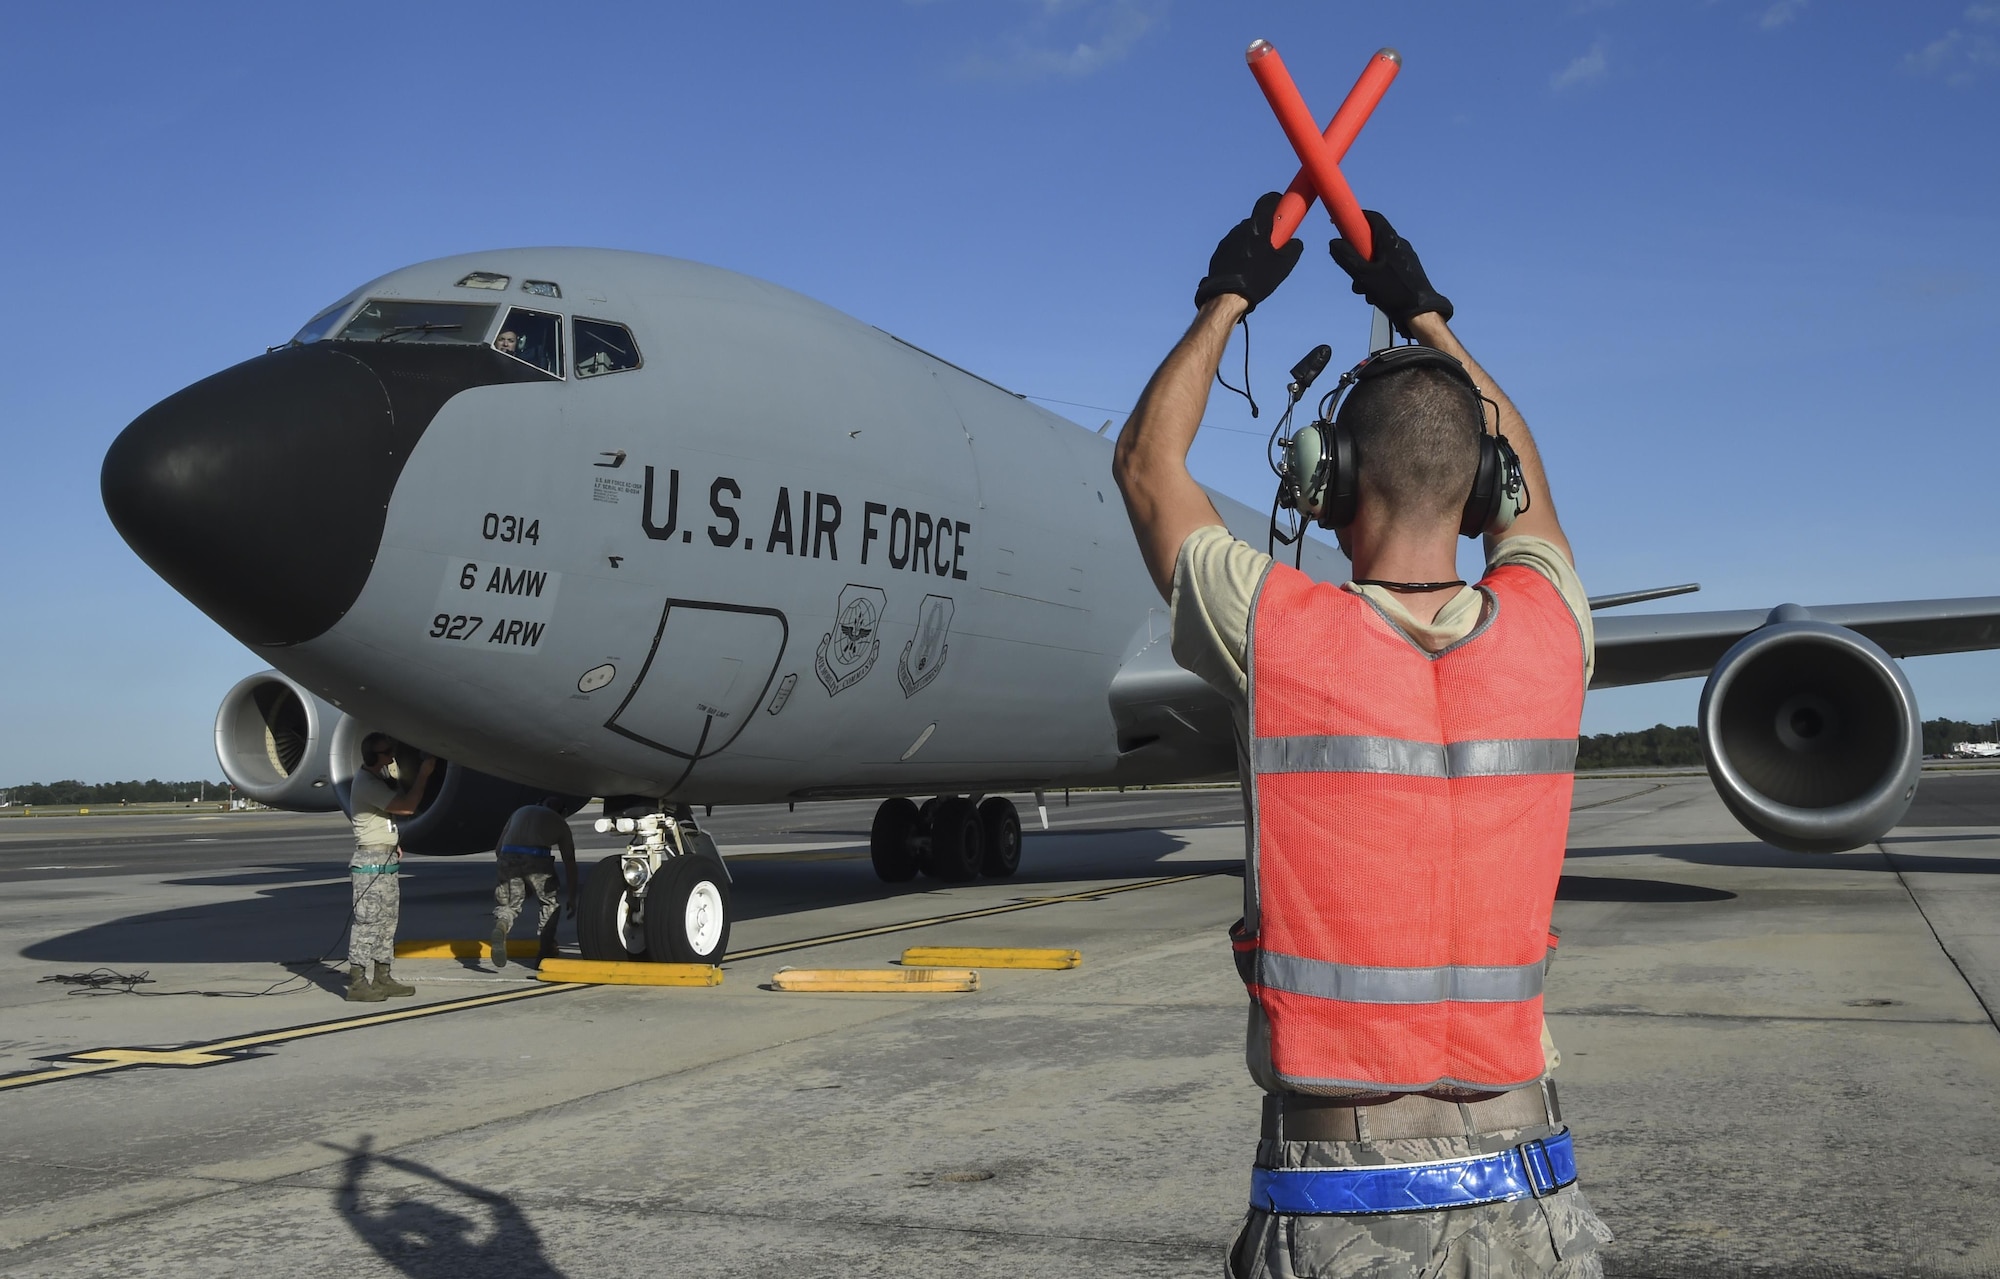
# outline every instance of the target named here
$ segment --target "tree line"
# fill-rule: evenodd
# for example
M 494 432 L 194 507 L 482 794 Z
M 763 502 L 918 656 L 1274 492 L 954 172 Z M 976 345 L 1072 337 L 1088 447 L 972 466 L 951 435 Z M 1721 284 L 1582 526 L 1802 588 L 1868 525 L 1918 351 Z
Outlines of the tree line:
M 1577 769 L 1592 770 L 1644 767 L 1699 767 L 1705 764 L 1697 727 L 1659 724 L 1645 730 L 1580 736 Z M 82 805 L 127 802 L 186 802 L 199 798 L 228 798 L 229 785 L 211 781 L 162 781 L 155 779 L 86 784 L 73 779 L 47 783 L 30 783 L 0 788 L 0 794 L 16 805 Z M 1923 722 L 1923 755 L 1947 754 L 1957 742 L 1995 739 L 1995 723 L 1978 724 L 1941 718 Z
M 1581 736 L 1576 767 L 1581 770 L 1645 767 L 1670 767 L 1703 766 L 1704 758 L 1697 728 L 1693 726 L 1671 726 L 1657 724 L 1651 728 L 1634 731 Z
M 230 791 L 228 784 L 209 781 L 163 781 L 156 779 L 119 781 L 91 784 L 69 779 L 50 783 L 33 782 L 0 788 L 0 794 L 17 806 L 43 805 L 52 806 L 115 804 L 121 801 L 137 803 L 186 802 L 205 797 L 211 800 L 228 798 Z
M 1705 763 L 1697 727 L 1656 724 L 1650 729 L 1579 737 L 1578 770 L 1648 767 L 1700 767 Z M 1922 723 L 1922 753 L 1927 756 L 1944 755 L 1958 742 L 1995 739 L 1995 724 L 1977 724 L 1941 718 Z

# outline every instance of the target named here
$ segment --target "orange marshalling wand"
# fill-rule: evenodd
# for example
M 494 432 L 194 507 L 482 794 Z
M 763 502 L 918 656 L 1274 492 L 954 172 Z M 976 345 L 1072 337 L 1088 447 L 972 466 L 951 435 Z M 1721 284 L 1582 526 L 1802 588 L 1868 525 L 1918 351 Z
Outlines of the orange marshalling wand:
M 1381 49 L 1372 58 L 1323 134 L 1316 130 L 1315 121 L 1273 45 L 1261 38 L 1250 45 L 1245 59 L 1303 165 L 1283 196 L 1276 217 L 1272 240 L 1275 248 L 1291 238 L 1317 195 L 1324 200 L 1335 226 L 1364 256 L 1372 258 L 1372 234 L 1359 205 L 1337 166 L 1401 68 L 1401 56 L 1392 48 Z

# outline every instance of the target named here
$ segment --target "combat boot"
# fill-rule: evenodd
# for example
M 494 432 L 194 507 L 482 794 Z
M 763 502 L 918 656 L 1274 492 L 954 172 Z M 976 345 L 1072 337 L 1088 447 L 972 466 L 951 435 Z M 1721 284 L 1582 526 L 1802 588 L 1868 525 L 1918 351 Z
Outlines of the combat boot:
M 492 935 L 492 963 L 497 968 L 505 967 L 507 963 L 507 943 L 509 929 L 496 921 Z
M 378 992 L 378 998 L 412 996 L 416 993 L 413 986 L 397 982 L 392 976 L 390 965 L 378 962 L 374 966 L 373 988 Z
M 379 1002 L 385 999 L 386 995 L 368 976 L 366 966 L 356 963 L 351 969 L 350 980 L 346 994 L 346 1000 L 350 1002 Z

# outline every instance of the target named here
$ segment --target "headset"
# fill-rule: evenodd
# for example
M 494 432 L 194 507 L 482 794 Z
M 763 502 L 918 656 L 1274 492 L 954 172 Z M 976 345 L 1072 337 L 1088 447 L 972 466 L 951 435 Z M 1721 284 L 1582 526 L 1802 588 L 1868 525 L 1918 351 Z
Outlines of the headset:
M 1502 534 L 1530 504 L 1519 457 L 1503 434 L 1485 431 L 1485 406 L 1491 403 L 1457 359 L 1435 348 L 1414 344 L 1378 349 L 1345 373 L 1320 402 L 1317 420 L 1287 439 L 1272 438 L 1281 453 L 1274 467 L 1279 477 L 1276 505 L 1315 521 L 1324 529 L 1339 529 L 1353 522 L 1356 514 L 1361 463 L 1351 428 L 1339 420 L 1335 406 L 1344 405 L 1353 387 L 1369 380 L 1417 368 L 1439 369 L 1467 390 L 1480 423 L 1478 463 L 1458 528 L 1463 537 Z M 1295 367 L 1289 391 L 1294 404 L 1324 366 L 1331 349 L 1321 345 Z

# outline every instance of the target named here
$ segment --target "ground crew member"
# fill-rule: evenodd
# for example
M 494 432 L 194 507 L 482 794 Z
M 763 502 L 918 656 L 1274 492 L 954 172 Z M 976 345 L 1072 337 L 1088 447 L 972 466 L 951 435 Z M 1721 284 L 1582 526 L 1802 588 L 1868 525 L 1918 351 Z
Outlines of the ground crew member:
M 1601 1275 L 1597 1246 L 1611 1238 L 1581 1193 L 1548 1072 L 1556 1059 L 1541 1018 L 1541 980 L 1554 939 L 1547 931 L 1566 838 L 1577 729 L 1594 646 L 1589 611 L 1526 422 L 1450 331 L 1451 303 L 1432 288 L 1414 251 L 1373 211 L 1374 257 L 1337 238 L 1330 249 L 1359 292 L 1417 343 L 1358 365 L 1322 449 L 1291 453 L 1303 511 L 1327 511 L 1355 577 L 1343 586 L 1319 583 L 1232 536 L 1184 464 L 1232 326 L 1284 281 L 1302 246 L 1270 247 L 1275 192 L 1221 242 L 1196 293 L 1197 319 L 1152 378 L 1119 439 L 1114 468 L 1147 566 L 1171 605 L 1173 655 L 1233 700 L 1246 801 L 1246 912 L 1231 938 L 1251 998 L 1247 1062 L 1266 1095 L 1248 1216 L 1228 1259 L 1233 1276 Z M 1459 533 L 1485 534 L 1488 570 L 1475 589 L 1456 578 Z
M 575 918 L 578 878 L 573 835 L 554 797 L 517 809 L 510 817 L 499 838 L 491 960 L 496 967 L 505 967 L 507 937 L 530 892 L 538 903 L 539 960 L 557 956 L 556 934 L 558 925 L 554 854 L 560 848 L 564 864 L 568 917 Z
M 401 857 L 395 817 L 414 814 L 435 766 L 435 758 L 425 753 L 409 786 L 401 787 L 395 772 L 397 743 L 385 734 L 373 733 L 363 739 L 363 763 L 351 783 L 350 804 L 356 847 L 351 859 L 352 911 L 350 929 L 350 979 L 346 999 L 356 1002 L 378 1002 L 388 997 L 414 995 L 414 987 L 395 981 L 391 970 L 399 915 L 399 868 Z

